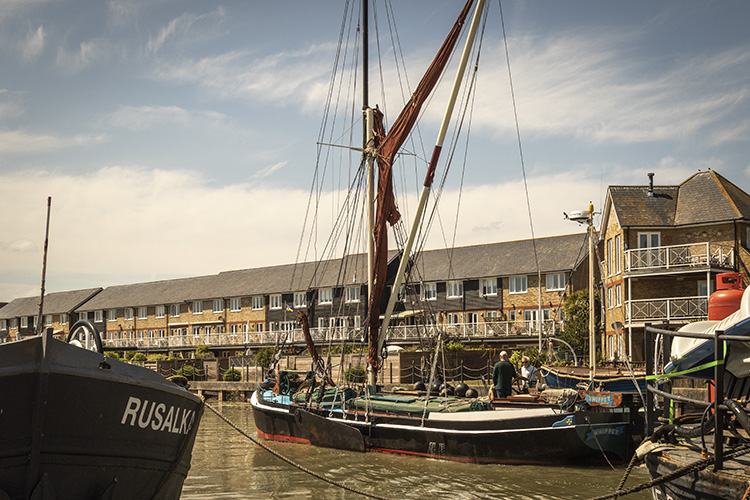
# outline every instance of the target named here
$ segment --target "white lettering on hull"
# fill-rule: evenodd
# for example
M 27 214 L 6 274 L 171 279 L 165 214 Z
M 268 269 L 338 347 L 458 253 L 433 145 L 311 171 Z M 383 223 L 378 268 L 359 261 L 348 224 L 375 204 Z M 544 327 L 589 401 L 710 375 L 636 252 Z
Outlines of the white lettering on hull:
M 155 431 L 168 432 L 178 434 L 188 434 L 194 421 L 195 415 L 195 411 L 179 407 L 171 406 L 153 401 L 143 400 L 131 396 L 126 404 L 121 421 L 122 425 L 138 426 L 143 429 L 150 428 Z

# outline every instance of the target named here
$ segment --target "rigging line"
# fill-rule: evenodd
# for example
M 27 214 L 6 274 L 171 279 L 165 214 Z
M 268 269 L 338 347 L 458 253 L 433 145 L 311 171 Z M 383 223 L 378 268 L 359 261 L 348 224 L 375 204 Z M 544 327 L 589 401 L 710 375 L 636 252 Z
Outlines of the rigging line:
M 534 229 L 529 193 L 520 130 L 520 126 L 518 120 L 518 114 L 512 77 L 507 38 L 502 7 L 502 0 L 498 0 L 506 60 L 508 70 L 509 84 L 511 95 L 519 152 L 521 166 L 522 170 L 524 187 L 531 234 L 532 243 L 538 278 L 538 287 L 541 292 L 541 270 Z
M 344 35 L 346 31 L 347 21 L 347 14 L 350 10 L 350 2 L 347 0 L 342 18 L 337 48 L 334 60 L 333 68 L 329 85 L 324 113 L 319 130 L 319 134 L 320 142 L 322 142 L 329 119 L 338 70 L 341 57 Z M 305 235 L 304 227 L 311 216 L 310 211 L 313 199 L 316 199 L 315 212 L 317 214 L 317 204 L 320 198 L 320 192 L 315 189 L 317 181 L 320 177 L 321 185 L 325 175 L 327 162 L 323 163 L 324 167 L 321 173 L 320 168 L 321 152 L 322 148 L 318 147 L 316 164 L 311 185 L 310 193 L 303 223 L 303 228 L 298 245 L 295 262 L 299 262 Z M 310 246 L 316 242 L 317 226 L 314 216 L 308 242 L 308 253 Z M 294 271 L 291 280 L 294 281 Z M 344 54 L 344 61 L 346 58 L 346 54 Z

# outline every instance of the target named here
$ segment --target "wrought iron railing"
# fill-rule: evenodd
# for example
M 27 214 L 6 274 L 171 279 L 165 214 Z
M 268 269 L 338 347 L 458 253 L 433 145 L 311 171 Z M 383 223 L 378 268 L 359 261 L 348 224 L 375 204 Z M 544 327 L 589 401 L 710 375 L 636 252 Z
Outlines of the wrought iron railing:
M 694 297 L 677 297 L 654 299 L 643 299 L 626 301 L 625 306 L 626 319 L 630 322 L 688 320 L 706 318 L 708 314 L 708 299 L 704 296 L 696 296 Z
M 709 242 L 634 249 L 625 251 L 625 272 L 661 269 L 688 268 L 713 268 L 732 269 L 734 265 L 735 255 L 733 247 Z

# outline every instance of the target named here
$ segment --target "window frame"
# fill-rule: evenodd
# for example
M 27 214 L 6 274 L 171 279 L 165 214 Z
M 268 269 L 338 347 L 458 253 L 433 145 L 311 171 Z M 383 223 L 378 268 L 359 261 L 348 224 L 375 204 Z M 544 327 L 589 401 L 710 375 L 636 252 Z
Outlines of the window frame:
M 230 298 L 230 312 L 237 312 L 241 311 L 242 307 L 242 298 L 240 297 L 232 297 L 234 298 Z
M 213 303 L 212 312 L 215 313 L 222 313 L 224 310 L 224 300 L 222 299 L 213 299 Z
M 494 278 L 484 278 L 480 280 L 480 297 L 488 297 L 497 296 L 498 292 L 497 279 L 496 277 Z M 490 291 L 486 291 L 489 287 Z
M 459 280 L 452 280 L 447 282 L 446 287 L 446 298 L 450 300 L 460 299 L 463 298 L 464 289 L 463 285 L 463 281 Z
M 545 276 L 545 291 L 560 291 L 565 290 L 566 286 L 566 277 L 564 271 L 559 273 L 547 273 Z M 550 278 L 552 281 L 552 287 L 550 287 Z M 563 283 L 559 283 L 560 280 Z
M 269 296 L 269 309 L 274 310 L 281 310 L 283 306 L 282 295 L 280 294 L 273 294 Z
M 352 285 L 345 288 L 345 302 L 349 304 L 354 303 L 360 303 L 361 285 Z
M 437 300 L 437 282 L 432 282 L 428 283 L 422 283 L 421 292 L 422 300 L 429 301 L 433 301 Z M 431 291 L 428 296 L 428 290 Z
M 333 288 L 323 288 L 319 290 L 318 301 L 319 305 L 329 305 L 333 303 Z
M 528 293 L 528 278 L 525 274 L 520 276 L 513 276 L 509 277 L 509 294 L 523 294 Z M 521 287 L 518 285 L 523 285 Z

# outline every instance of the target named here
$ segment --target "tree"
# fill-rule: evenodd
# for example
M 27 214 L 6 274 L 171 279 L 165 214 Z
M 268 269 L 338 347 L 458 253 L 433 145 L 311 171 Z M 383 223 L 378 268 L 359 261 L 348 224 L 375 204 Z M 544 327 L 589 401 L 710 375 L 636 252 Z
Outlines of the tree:
M 269 368 L 273 357 L 275 352 L 274 348 L 270 347 L 262 347 L 255 355 L 255 361 L 258 366 L 265 368 Z
M 570 344 L 578 355 L 586 356 L 589 353 L 589 294 L 587 289 L 574 292 L 567 297 L 563 305 L 565 317 L 565 325 L 563 330 L 557 337 Z M 595 292 L 594 301 L 594 309 L 595 313 L 594 324 L 597 329 L 600 321 L 600 301 L 599 294 Z

